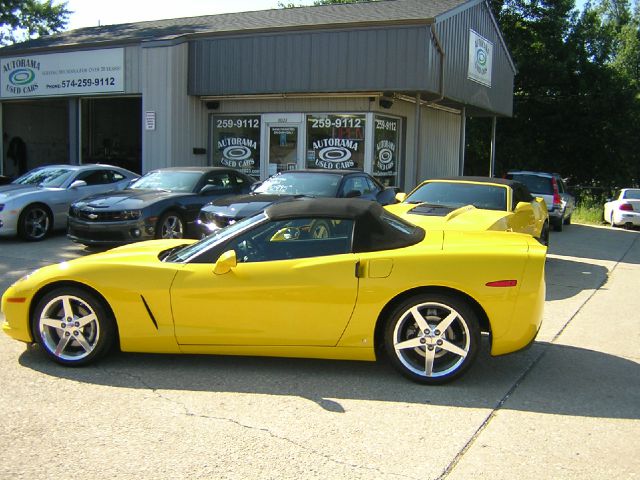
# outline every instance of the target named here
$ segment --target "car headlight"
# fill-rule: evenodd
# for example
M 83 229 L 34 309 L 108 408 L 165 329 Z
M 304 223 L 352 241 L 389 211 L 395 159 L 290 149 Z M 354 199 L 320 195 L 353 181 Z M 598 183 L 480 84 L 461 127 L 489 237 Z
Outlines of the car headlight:
M 122 212 L 122 219 L 125 220 L 134 220 L 139 219 L 142 215 L 142 211 L 140 210 L 126 210 Z

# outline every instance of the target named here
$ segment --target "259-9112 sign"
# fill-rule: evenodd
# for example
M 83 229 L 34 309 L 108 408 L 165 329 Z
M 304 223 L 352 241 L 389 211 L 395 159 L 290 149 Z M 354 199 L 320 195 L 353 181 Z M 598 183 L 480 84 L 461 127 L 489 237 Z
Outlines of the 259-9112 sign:
M 114 86 L 116 81 L 114 77 L 104 77 L 102 78 L 92 78 L 86 79 L 86 78 L 70 80 L 64 80 L 60 83 L 62 88 L 76 87 L 109 86 Z

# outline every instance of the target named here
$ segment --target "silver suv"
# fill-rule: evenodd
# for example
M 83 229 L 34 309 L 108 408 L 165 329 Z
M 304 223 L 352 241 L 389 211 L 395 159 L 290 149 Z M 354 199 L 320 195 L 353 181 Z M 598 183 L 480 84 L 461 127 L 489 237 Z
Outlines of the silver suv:
M 535 196 L 542 197 L 547 205 L 549 213 L 550 224 L 555 231 L 562 231 L 564 225 L 571 223 L 571 216 L 575 208 L 575 198 L 568 191 L 565 182 L 559 174 L 555 173 L 534 172 L 528 171 L 510 171 L 505 178 L 516 180 L 526 185 L 531 193 Z

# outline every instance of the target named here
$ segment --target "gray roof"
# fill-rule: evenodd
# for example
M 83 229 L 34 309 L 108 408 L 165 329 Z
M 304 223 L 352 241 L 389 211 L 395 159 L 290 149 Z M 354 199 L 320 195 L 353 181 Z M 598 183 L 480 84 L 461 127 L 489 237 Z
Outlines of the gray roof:
M 363 24 L 432 23 L 436 17 L 455 9 L 466 3 L 478 3 L 478 0 L 383 0 L 375 2 L 314 6 L 181 18 L 83 28 L 44 37 L 0 48 L 0 55 L 27 50 L 36 50 L 80 46 L 91 47 L 110 44 L 127 44 L 164 39 L 171 39 L 183 36 L 281 29 L 297 29 L 357 26 Z

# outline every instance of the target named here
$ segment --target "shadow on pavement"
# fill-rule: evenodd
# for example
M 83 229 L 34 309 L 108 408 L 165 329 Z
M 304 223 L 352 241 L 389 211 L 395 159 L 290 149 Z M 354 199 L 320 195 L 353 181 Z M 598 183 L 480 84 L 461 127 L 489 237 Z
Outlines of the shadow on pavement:
M 545 269 L 546 287 L 546 301 L 560 300 L 573 297 L 582 290 L 592 290 L 601 287 L 606 281 L 608 277 L 608 269 L 602 266 L 591 263 L 548 257 L 546 261 Z
M 629 419 L 640 419 L 640 365 L 633 361 L 591 350 L 539 342 L 528 350 L 507 356 L 491 358 L 485 347 L 471 370 L 462 378 L 448 385 L 437 387 L 422 386 L 406 380 L 384 362 L 359 362 L 253 357 L 136 354 L 120 353 L 112 354 L 95 366 L 83 368 L 66 368 L 51 362 L 38 347 L 30 347 L 18 358 L 21 365 L 44 374 L 73 381 L 119 388 L 173 391 L 223 392 L 294 396 L 308 399 L 326 410 L 338 413 L 345 412 L 339 399 L 349 399 L 494 409 L 534 362 L 553 364 L 553 368 L 535 368 L 526 377 L 527 397 L 515 395 L 500 408 L 559 415 Z
M 561 232 L 552 232 L 548 254 L 583 258 L 587 259 L 619 262 L 625 254 L 629 252 L 631 245 L 640 238 L 640 231 L 619 229 L 615 228 L 573 224 L 568 226 Z M 640 264 L 640 255 L 631 255 L 623 260 L 628 263 Z

